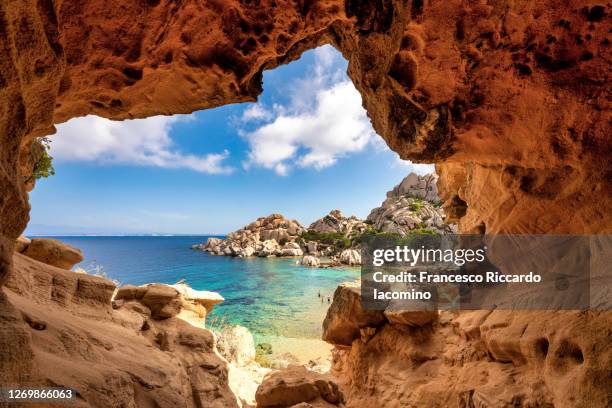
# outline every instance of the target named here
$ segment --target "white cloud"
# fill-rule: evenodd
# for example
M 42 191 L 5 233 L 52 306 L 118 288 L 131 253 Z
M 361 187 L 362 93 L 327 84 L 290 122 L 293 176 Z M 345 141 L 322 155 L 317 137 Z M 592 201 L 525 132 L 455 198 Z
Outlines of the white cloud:
M 407 169 L 408 171 L 423 175 L 430 173 L 435 173 L 435 165 L 433 164 L 418 163 L 414 163 L 409 160 L 403 160 L 396 156 L 395 165 L 403 169 Z
M 182 153 L 176 149 L 170 136 L 172 126 L 178 122 L 191 120 L 191 116 L 158 116 L 145 119 L 114 121 L 94 116 L 79 117 L 57 126 L 57 134 L 52 137 L 51 153 L 55 159 L 70 161 L 92 161 L 172 168 L 184 168 L 208 174 L 225 174 L 230 173 L 234 170 L 223 162 L 230 156 L 227 150 L 200 156 Z
M 273 114 L 269 111 L 265 109 L 262 105 L 258 104 L 252 105 L 244 111 L 242 116 L 242 120 L 246 122 L 250 121 L 263 120 L 269 120 Z
M 286 175 L 295 166 L 321 169 L 332 165 L 341 157 L 361 151 L 377 138 L 361 104 L 361 96 L 339 68 L 340 54 L 328 46 L 315 49 L 315 62 L 310 78 L 294 82 L 292 86 L 286 106 L 275 106 L 270 110 L 258 103 L 246 110 L 242 117 L 242 122 L 258 122 L 256 127 L 247 131 L 243 129 L 239 132 L 248 142 L 250 146 L 246 167 L 259 166 L 273 170 L 280 175 Z

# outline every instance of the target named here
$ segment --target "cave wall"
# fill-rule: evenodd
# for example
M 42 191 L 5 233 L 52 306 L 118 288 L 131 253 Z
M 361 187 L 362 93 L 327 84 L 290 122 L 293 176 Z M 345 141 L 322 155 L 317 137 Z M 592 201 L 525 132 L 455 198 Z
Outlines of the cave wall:
M 53 133 L 53 125 L 81 115 L 94 114 L 113 119 L 139 118 L 160 114 L 185 113 L 235 102 L 254 101 L 262 90 L 262 71 L 298 58 L 303 51 L 324 43 L 332 43 L 349 61 L 348 72 L 360 93 L 375 129 L 403 159 L 439 163 L 440 187 L 449 213 L 459 220 L 462 231 L 513 232 L 610 232 L 610 158 L 609 64 L 610 60 L 609 7 L 594 1 L 400 1 L 382 0 L 310 1 L 306 0 L 180 1 L 143 0 L 116 4 L 91 0 L 3 0 L 0 5 L 0 97 L 1 101 L 0 202 L 0 283 L 8 272 L 13 240 L 25 229 L 29 210 L 24 182 L 28 177 L 31 137 Z
M 571 233 L 612 232 L 612 186 L 609 83 L 610 49 L 610 5 L 590 0 L 409 1 L 389 0 L 137 0 L 126 2 L 91 0 L 0 0 L 0 247 L 0 285 L 4 285 L 11 270 L 14 241 L 27 226 L 29 209 L 27 193 L 33 160 L 32 138 L 54 133 L 53 125 L 88 113 L 118 120 L 164 114 L 186 113 L 236 102 L 255 101 L 262 90 L 262 71 L 298 59 L 303 51 L 328 42 L 337 48 L 349 62 L 348 73 L 362 96 L 364 105 L 376 131 L 400 157 L 420 162 L 436 162 L 440 176 L 439 187 L 448 214 L 464 232 Z M 27 373 L 30 341 L 19 315 L 0 291 L 0 345 L 0 363 L 16 365 L 10 372 Z

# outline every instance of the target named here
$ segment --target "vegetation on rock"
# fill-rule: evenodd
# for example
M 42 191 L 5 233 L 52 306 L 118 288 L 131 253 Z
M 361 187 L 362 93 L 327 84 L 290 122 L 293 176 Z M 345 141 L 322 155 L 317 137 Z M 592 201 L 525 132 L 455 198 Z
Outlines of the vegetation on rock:
M 349 248 L 351 245 L 351 240 L 344 234 L 340 232 L 318 232 L 310 230 L 304 232 L 299 236 L 305 241 L 315 241 L 327 245 L 332 245 L 338 248 Z
M 39 157 L 34 167 L 32 177 L 36 180 L 42 178 L 46 178 L 55 175 L 55 170 L 53 166 L 53 157 L 49 154 L 50 146 L 50 138 L 44 137 L 39 139 L 39 143 L 43 146 Z

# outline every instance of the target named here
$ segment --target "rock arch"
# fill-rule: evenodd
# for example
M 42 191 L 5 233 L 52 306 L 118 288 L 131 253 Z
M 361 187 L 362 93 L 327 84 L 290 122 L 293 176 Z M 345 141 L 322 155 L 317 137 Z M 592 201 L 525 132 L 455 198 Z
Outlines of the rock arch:
M 440 162 L 441 190 L 450 205 L 456 201 L 468 203 L 462 222 L 463 231 L 474 230 L 528 232 L 593 232 L 610 230 L 609 201 L 596 198 L 610 195 L 609 139 L 610 119 L 604 86 L 609 78 L 609 38 L 592 1 L 570 3 L 558 1 L 482 3 L 384 0 L 370 1 L 251 0 L 235 1 L 138 1 L 118 4 L 89 0 L 68 1 L 30 0 L 0 4 L 0 55 L 1 142 L 2 190 L 1 228 L 4 276 L 12 240 L 26 227 L 28 207 L 23 181 L 31 165 L 28 148 L 31 137 L 53 133 L 53 124 L 90 113 L 117 120 L 163 114 L 185 113 L 229 103 L 255 100 L 261 90 L 261 72 L 297 58 L 304 50 L 330 42 L 349 60 L 349 74 L 360 93 L 374 127 L 392 149 L 408 160 Z
M 96 0 L 3 0 L 0 4 L 0 224 L 0 286 L 11 270 L 14 242 L 28 222 L 28 182 L 35 161 L 32 139 L 53 133 L 53 124 L 90 113 L 117 120 L 163 114 L 185 113 L 231 103 L 254 100 L 261 91 L 261 72 L 298 58 L 303 51 L 328 42 L 337 48 L 349 62 L 348 74 L 363 97 L 363 102 L 375 129 L 402 158 L 437 163 L 440 179 L 438 186 L 450 214 L 460 222 L 461 231 L 533 233 L 595 233 L 612 231 L 612 195 L 609 87 L 610 38 L 604 18 L 611 10 L 591 0 L 500 1 L 496 2 L 412 0 L 142 0 L 126 2 L 107 2 Z M 4 353 L 0 359 L 18 365 L 17 358 L 28 364 L 28 341 L 14 356 Z M 5 322 L 15 318 L 10 308 L 0 307 Z M 0 306 L 6 304 L 0 292 Z

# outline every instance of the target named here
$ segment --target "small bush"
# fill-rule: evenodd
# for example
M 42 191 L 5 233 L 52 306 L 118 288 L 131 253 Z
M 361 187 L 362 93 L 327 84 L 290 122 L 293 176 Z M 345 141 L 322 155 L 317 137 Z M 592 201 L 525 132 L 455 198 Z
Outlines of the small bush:
M 424 235 L 438 235 L 438 232 L 432 229 L 427 228 L 423 227 L 421 227 L 410 232 L 413 234 Z
M 255 360 L 260 366 L 268 368 L 272 368 L 272 361 L 268 356 L 272 354 L 272 346 L 268 343 L 261 343 L 256 345 L 256 351 Z
M 42 178 L 46 178 L 55 175 L 55 170 L 53 166 L 53 157 L 49 155 L 50 145 L 50 141 L 47 137 L 43 137 L 38 141 L 42 144 L 43 148 L 39 158 L 34 167 L 32 177 L 36 180 Z
M 326 232 L 322 233 L 311 231 L 306 231 L 299 236 L 306 241 L 314 241 L 322 243 L 328 245 L 333 245 L 339 248 L 346 248 L 350 247 L 351 240 L 343 234 L 339 232 Z
M 413 200 L 409 207 L 411 211 L 416 212 L 420 211 L 424 206 L 425 205 L 423 200 L 419 198 L 415 198 L 411 199 Z

